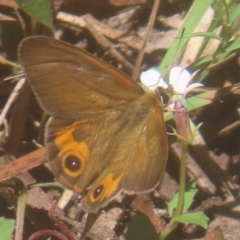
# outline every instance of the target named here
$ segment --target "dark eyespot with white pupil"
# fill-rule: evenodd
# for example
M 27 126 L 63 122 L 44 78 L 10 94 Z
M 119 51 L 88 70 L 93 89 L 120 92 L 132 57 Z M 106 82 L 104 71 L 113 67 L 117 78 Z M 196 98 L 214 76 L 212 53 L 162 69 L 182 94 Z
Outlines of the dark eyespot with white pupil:
M 98 186 L 93 193 L 93 195 L 94 199 L 97 199 L 101 194 L 104 188 L 103 184 L 102 184 Z
M 69 171 L 74 172 L 79 171 L 81 167 L 81 160 L 77 157 L 73 155 L 69 155 L 66 159 L 65 162 L 65 166 Z

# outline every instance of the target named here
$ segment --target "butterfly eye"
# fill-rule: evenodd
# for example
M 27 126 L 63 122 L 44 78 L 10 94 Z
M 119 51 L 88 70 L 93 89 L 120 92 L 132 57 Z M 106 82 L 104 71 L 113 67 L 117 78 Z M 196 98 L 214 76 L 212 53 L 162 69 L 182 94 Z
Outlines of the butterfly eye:
M 65 166 L 68 170 L 72 172 L 76 172 L 80 170 L 81 168 L 81 161 L 78 157 L 73 155 L 69 155 L 65 160 Z
M 104 188 L 104 185 L 102 184 L 100 185 L 94 190 L 93 195 L 94 199 L 96 200 L 101 194 Z

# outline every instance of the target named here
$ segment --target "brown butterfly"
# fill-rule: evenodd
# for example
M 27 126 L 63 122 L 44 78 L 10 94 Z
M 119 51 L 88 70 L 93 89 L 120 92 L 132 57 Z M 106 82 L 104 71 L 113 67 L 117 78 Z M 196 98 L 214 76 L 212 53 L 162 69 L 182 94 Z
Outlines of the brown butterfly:
M 105 205 L 112 199 L 122 192 L 128 194 L 141 194 L 151 192 L 158 185 L 165 170 L 167 158 L 167 136 L 163 117 L 161 97 L 155 92 L 145 93 L 141 87 L 127 76 L 113 67 L 79 48 L 55 39 L 44 37 L 31 37 L 23 40 L 19 48 L 19 55 L 27 78 L 41 106 L 50 116 L 45 132 L 45 142 L 54 175 L 65 186 L 81 194 L 86 194 L 82 200 L 82 209 L 87 212 L 95 212 Z

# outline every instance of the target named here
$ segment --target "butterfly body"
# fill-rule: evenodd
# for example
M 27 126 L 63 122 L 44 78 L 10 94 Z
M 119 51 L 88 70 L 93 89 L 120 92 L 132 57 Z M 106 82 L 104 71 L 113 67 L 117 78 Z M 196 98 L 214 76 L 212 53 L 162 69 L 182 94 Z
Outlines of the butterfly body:
M 140 86 L 125 75 L 112 67 L 80 49 L 63 42 L 49 38 L 41 37 L 34 37 L 24 40 L 20 48 L 20 57 L 28 80 L 41 106 L 50 116 L 45 133 L 45 142 L 55 177 L 63 184 L 81 194 L 86 194 L 82 201 L 82 208 L 87 212 L 96 212 L 100 208 L 104 206 L 112 199 L 122 192 L 129 194 L 138 194 L 150 192 L 158 185 L 164 172 L 167 158 L 167 137 L 163 118 L 161 98 L 156 92 L 145 93 Z

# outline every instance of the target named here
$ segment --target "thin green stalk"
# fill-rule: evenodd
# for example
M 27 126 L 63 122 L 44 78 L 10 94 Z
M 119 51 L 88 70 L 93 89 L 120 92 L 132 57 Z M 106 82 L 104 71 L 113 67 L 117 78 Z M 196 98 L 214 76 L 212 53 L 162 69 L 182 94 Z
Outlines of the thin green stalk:
M 182 143 L 182 153 L 180 167 L 180 176 L 179 191 L 179 195 L 177 207 L 173 215 L 173 217 L 175 217 L 181 215 L 182 213 L 183 208 L 184 204 L 185 184 L 186 186 L 186 161 L 187 157 L 188 143 L 183 140 Z
M 22 240 L 23 238 L 23 230 L 24 220 L 26 204 L 28 195 L 25 189 L 22 189 L 22 191 L 18 198 L 17 205 L 16 221 L 15 234 L 15 240 Z
M 188 143 L 183 140 L 182 143 L 182 153 L 180 167 L 180 176 L 179 193 L 177 206 L 175 211 L 172 217 L 175 217 L 181 215 L 184 205 L 185 186 L 186 184 L 186 161 L 187 157 Z M 163 240 L 177 227 L 179 223 L 177 222 L 170 222 L 170 226 L 160 233 L 160 238 L 158 239 Z
M 177 227 L 179 223 L 178 222 L 174 222 L 169 224 L 171 225 L 163 231 L 161 232 L 159 240 L 164 240 L 174 229 L 175 231 L 176 226 Z

